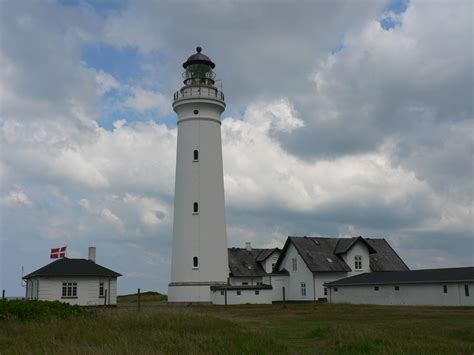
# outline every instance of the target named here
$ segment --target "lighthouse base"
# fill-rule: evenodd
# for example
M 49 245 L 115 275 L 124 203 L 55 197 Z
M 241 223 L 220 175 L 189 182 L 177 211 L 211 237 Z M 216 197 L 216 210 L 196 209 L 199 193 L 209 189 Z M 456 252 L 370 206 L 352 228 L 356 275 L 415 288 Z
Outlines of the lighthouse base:
M 226 282 L 173 282 L 168 285 L 168 304 L 177 305 L 200 304 L 211 304 L 211 286 L 222 286 L 226 285 Z

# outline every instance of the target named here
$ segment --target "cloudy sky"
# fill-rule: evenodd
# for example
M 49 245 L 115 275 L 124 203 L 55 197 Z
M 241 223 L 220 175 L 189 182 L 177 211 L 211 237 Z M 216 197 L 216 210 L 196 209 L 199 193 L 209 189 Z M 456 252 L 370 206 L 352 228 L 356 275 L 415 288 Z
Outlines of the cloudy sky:
M 98 262 L 125 275 L 119 280 L 119 294 L 137 289 L 166 291 L 170 271 L 176 139 L 176 117 L 170 106 L 174 91 L 181 87 L 182 62 L 200 45 L 214 61 L 226 95 L 227 109 L 223 115 L 222 132 L 229 246 L 243 246 L 246 240 L 260 247 L 281 246 L 288 235 L 385 237 L 412 269 L 474 265 L 473 184 L 473 9 L 471 1 L 245 1 L 7 0 L 0 1 L 0 252 L 0 287 L 12 295 L 21 295 L 21 266 L 27 273 L 49 262 L 49 248 L 67 245 L 70 257 L 87 257 L 87 246 L 96 245 Z

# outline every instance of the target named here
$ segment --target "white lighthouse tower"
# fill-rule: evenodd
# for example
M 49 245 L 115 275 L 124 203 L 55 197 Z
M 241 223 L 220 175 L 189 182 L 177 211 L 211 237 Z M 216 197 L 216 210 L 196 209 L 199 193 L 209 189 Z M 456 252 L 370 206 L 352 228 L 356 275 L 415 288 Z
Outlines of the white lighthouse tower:
M 178 131 L 175 188 L 175 193 L 171 279 L 168 291 L 168 301 L 173 303 L 186 302 L 210 302 L 210 286 L 226 284 L 228 276 L 228 264 L 223 173 L 221 134 L 221 114 L 225 109 L 224 94 L 215 87 L 213 69 L 215 65 L 208 56 L 201 53 L 201 48 L 197 46 L 197 53 L 189 57 L 184 64 L 184 86 L 174 94 L 173 108 L 178 116 Z

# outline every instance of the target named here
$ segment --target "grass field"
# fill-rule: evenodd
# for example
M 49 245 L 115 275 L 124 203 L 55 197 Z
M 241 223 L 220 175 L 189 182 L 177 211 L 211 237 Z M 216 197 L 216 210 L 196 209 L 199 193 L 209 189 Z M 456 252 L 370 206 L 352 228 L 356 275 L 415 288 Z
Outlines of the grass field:
M 8 320 L 0 321 L 0 354 L 55 353 L 82 354 L 111 354 L 128 353 L 132 354 L 165 353 L 271 353 L 374 354 L 419 353 L 432 354 L 472 354 L 474 350 L 474 308 L 408 307 L 397 307 L 315 304 L 271 305 L 247 305 L 227 307 L 212 306 L 170 307 L 163 303 L 163 296 L 150 297 L 138 312 L 133 294 L 121 299 L 118 308 L 98 309 L 73 318 L 28 321 Z

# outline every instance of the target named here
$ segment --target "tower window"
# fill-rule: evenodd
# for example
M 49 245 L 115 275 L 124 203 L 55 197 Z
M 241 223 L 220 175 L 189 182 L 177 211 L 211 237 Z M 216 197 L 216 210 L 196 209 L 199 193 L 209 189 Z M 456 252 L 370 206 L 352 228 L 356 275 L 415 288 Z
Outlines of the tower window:
M 199 211 L 199 207 L 198 202 L 194 202 L 193 207 L 193 213 L 198 213 Z
M 193 159 L 194 161 L 198 161 L 199 159 L 199 152 L 198 150 L 194 150 L 193 155 Z
M 196 116 L 199 112 L 198 110 L 194 110 L 193 112 Z
M 195 256 L 193 258 L 193 266 L 194 268 L 198 268 L 199 264 L 198 266 L 198 258 L 199 257 Z

